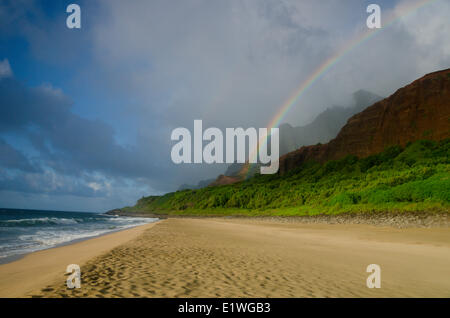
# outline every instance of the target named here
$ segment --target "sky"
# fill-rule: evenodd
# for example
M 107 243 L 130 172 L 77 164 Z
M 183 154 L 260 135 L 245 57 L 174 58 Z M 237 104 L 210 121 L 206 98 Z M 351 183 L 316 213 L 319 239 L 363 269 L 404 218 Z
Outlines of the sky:
M 366 31 L 367 7 L 372 2 L 381 6 L 382 17 L 393 15 L 400 17 L 394 23 L 343 56 L 300 97 L 281 122 L 297 126 L 307 124 L 325 109 L 337 105 L 351 105 L 353 92 L 363 89 L 387 97 L 399 88 L 428 73 L 450 67 L 450 0 L 435 0 L 406 16 L 402 16 L 402 7 L 414 0 L 385 1 L 337 0 L 171 0 L 133 1 L 111 0 L 0 0 L 0 207 L 100 212 L 134 204 L 139 197 L 175 191 L 183 183 L 194 184 L 203 179 L 213 178 L 226 170 L 226 165 L 172 164 L 170 153 L 174 142 L 169 138 L 173 129 L 184 126 L 192 131 L 194 119 L 202 119 L 204 127 L 265 127 L 297 88 L 325 61 L 336 54 L 349 40 Z M 81 29 L 68 29 L 66 7 L 73 2 L 81 7 Z

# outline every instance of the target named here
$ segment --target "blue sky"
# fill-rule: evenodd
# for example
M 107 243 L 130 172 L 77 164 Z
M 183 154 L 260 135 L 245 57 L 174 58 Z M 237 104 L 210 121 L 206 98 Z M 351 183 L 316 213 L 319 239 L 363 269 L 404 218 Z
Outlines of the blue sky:
M 181 1 L 126 1 L 0 0 L 0 71 L 0 153 L 0 207 L 90 211 L 101 211 L 132 204 L 143 195 L 163 193 L 176 190 L 181 183 L 194 183 L 221 174 L 227 167 L 223 165 L 173 165 L 170 159 L 170 132 L 177 127 L 192 127 L 193 119 L 203 119 L 205 126 L 226 127 L 264 127 L 288 97 L 324 60 L 333 55 L 340 46 L 365 28 L 366 6 L 374 1 L 296 1 L 292 0 L 216 1 L 197 0 Z M 306 124 L 326 108 L 336 105 L 350 105 L 353 92 L 363 89 L 385 96 L 426 73 L 450 67 L 449 1 L 438 0 L 419 10 L 407 19 L 401 19 L 370 42 L 348 54 L 302 97 L 284 120 L 293 125 Z M 79 4 L 82 11 L 82 29 L 67 30 L 65 9 L 70 2 Z M 378 1 L 384 14 L 396 13 L 405 1 Z

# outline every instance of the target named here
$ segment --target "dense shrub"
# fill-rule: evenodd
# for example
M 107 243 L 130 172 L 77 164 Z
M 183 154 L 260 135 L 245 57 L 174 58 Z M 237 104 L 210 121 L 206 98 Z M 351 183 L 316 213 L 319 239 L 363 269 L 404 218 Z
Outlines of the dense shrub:
M 420 141 L 408 144 L 404 149 L 398 146 L 390 147 L 381 153 L 361 159 L 351 156 L 323 164 L 309 162 L 284 175 L 258 175 L 246 181 L 231 185 L 192 190 L 179 191 L 161 196 L 152 196 L 140 199 L 135 207 L 128 209 L 153 212 L 162 211 L 174 213 L 217 214 L 245 213 L 262 214 L 296 214 L 315 213 L 323 211 L 333 213 L 352 211 L 391 209 L 395 210 L 437 208 L 447 210 L 450 205 L 450 143 L 448 139 L 440 142 Z

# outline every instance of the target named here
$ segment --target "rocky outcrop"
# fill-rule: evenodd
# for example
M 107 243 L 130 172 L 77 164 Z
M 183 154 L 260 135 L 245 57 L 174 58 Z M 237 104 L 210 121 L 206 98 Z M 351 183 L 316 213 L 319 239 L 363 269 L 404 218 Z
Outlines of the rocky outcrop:
M 299 166 L 306 161 L 313 160 L 321 162 L 343 158 L 347 155 L 355 155 L 361 158 L 381 152 L 388 147 L 394 145 L 405 146 L 408 142 L 421 139 L 440 140 L 450 137 L 450 69 L 429 74 L 400 89 L 389 97 L 372 105 L 363 111 L 351 117 L 336 137 L 327 144 L 303 147 L 280 158 L 280 174 Z

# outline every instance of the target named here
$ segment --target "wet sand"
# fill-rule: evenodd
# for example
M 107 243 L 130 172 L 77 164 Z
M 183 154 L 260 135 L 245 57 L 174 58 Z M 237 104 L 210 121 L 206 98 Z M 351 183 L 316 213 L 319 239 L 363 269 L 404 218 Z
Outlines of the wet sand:
M 356 224 L 315 224 L 291 223 L 245 219 L 168 219 L 149 226 L 128 230 L 137 232 L 113 247 L 98 249 L 93 245 L 76 248 L 79 252 L 82 278 L 81 288 L 71 290 L 66 288 L 64 272 L 67 264 L 76 262 L 62 254 L 75 245 L 34 253 L 13 263 L 0 266 L 0 296 L 44 297 L 450 297 L 450 228 L 412 228 L 404 229 Z M 381 265 L 381 289 L 369 289 L 366 285 L 366 269 L 369 264 Z M 46 272 L 47 277 L 39 277 L 37 267 Z M 15 277 L 6 277 L 13 272 Z M 88 244 L 91 240 L 77 244 Z M 98 239 L 109 240 L 107 236 Z

